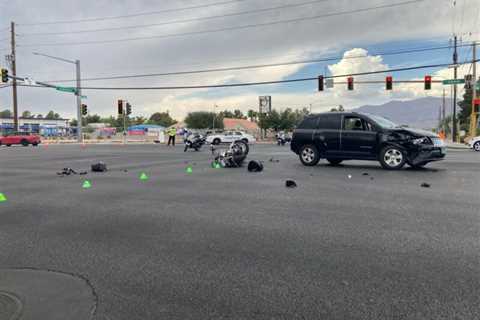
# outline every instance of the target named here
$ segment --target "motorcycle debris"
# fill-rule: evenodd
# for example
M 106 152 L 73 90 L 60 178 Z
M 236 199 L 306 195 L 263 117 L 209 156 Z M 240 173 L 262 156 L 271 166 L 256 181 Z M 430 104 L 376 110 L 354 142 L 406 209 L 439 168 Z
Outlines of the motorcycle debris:
M 423 188 L 429 188 L 432 186 L 430 184 L 426 183 L 422 183 L 421 186 Z
M 297 186 L 296 182 L 292 180 L 287 180 L 286 183 L 286 187 L 289 188 L 296 188 Z
M 251 172 L 259 172 L 263 171 L 264 167 L 262 163 L 259 161 L 253 160 L 249 162 L 248 167 L 248 171 Z

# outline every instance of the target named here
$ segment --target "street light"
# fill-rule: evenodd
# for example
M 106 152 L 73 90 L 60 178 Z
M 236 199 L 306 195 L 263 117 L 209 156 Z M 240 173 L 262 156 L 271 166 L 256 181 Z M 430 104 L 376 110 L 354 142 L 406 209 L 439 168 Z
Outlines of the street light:
M 33 52 L 34 55 L 41 56 L 60 61 L 76 65 L 76 91 L 75 91 L 77 106 L 77 122 L 78 140 L 79 144 L 83 142 L 82 125 L 82 119 L 81 104 L 82 106 L 81 97 L 81 83 L 80 60 L 74 60 L 76 61 L 66 59 L 45 54 L 36 52 Z

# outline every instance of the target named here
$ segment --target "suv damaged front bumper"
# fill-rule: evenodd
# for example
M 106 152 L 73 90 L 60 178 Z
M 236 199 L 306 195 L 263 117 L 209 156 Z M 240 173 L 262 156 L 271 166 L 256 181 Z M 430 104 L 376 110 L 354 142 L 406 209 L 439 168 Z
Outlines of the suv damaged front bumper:
M 417 165 L 423 163 L 443 160 L 446 155 L 446 147 L 421 146 L 416 150 L 409 153 L 408 158 L 408 162 L 413 165 Z

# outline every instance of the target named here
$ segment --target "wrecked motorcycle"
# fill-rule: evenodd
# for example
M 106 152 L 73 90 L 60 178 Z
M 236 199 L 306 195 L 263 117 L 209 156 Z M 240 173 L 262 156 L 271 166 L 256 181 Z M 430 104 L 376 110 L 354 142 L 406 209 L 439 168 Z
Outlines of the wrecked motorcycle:
M 212 152 L 215 156 L 214 161 L 215 164 L 219 164 L 220 166 L 228 168 L 241 167 L 247 156 L 249 152 L 249 148 L 248 144 L 242 141 L 237 141 L 230 144 L 229 148 L 220 152 L 215 153 L 216 150 L 212 147 Z
M 194 149 L 195 151 L 199 151 L 204 144 L 205 144 L 206 140 L 202 135 L 196 134 L 192 134 L 185 139 L 185 145 L 184 152 L 187 152 L 189 148 L 190 149 Z

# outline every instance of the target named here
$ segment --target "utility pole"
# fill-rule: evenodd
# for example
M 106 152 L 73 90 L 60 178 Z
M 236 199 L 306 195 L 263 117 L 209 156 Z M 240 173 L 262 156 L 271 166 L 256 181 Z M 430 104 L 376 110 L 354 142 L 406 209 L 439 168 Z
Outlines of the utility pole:
M 11 56 L 12 74 L 13 78 L 12 85 L 13 106 L 14 126 L 14 131 L 17 132 L 19 131 L 18 110 L 17 84 L 16 75 L 16 55 L 15 32 L 15 23 L 11 21 Z
M 471 137 L 475 137 L 476 135 L 477 123 L 477 114 L 475 108 L 475 101 L 477 97 L 477 89 L 476 91 L 477 84 L 476 63 L 476 42 L 473 42 L 472 46 L 473 52 L 473 84 L 472 105 L 471 119 L 470 126 L 470 133 Z
M 452 128 L 452 141 L 455 142 L 457 141 L 457 122 L 456 115 L 457 95 L 457 84 L 454 84 L 453 109 L 453 113 L 452 117 L 453 121 Z M 457 43 L 457 37 L 455 34 L 454 39 L 454 52 L 453 56 L 454 74 L 454 79 L 457 80 L 457 66 L 458 62 Z

